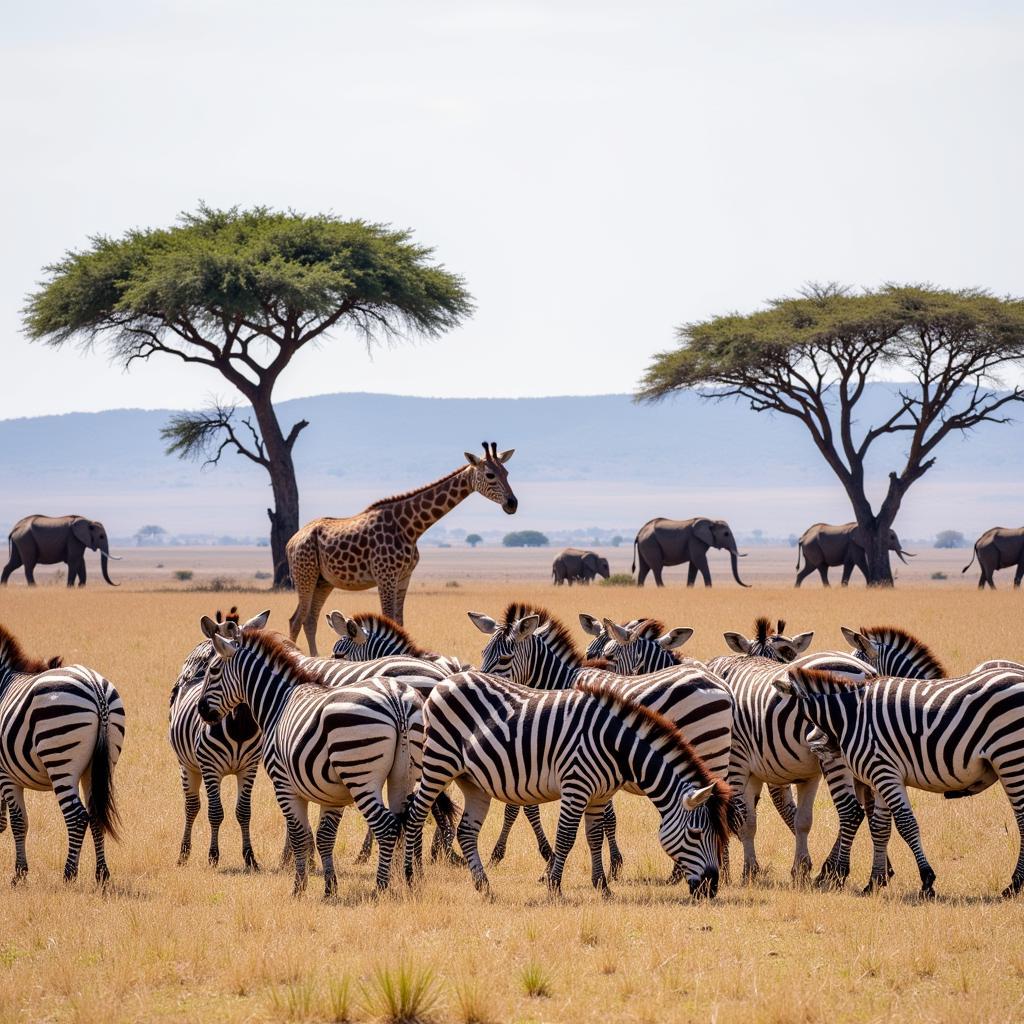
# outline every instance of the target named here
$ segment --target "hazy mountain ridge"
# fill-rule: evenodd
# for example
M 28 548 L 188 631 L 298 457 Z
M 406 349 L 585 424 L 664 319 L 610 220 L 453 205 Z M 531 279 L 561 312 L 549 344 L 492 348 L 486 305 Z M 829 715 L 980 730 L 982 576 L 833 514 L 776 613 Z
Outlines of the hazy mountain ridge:
M 801 425 L 787 417 L 756 414 L 737 402 L 705 402 L 690 393 L 656 405 L 637 405 L 626 395 L 508 399 L 436 399 L 368 394 L 334 394 L 279 403 L 280 419 L 286 426 L 302 417 L 311 421 L 294 449 L 305 515 L 352 513 L 374 498 L 422 484 L 456 467 L 465 449 L 476 451 L 484 438 L 518 450 L 510 468 L 522 510 L 507 528 L 614 525 L 659 515 L 722 514 L 739 529 L 757 527 L 784 535 L 827 516 L 847 518 L 844 496 Z M 212 529 L 217 533 L 259 534 L 266 528 L 265 510 L 270 494 L 264 471 L 237 455 L 226 453 L 219 467 L 207 468 L 164 455 L 159 433 L 172 411 L 115 410 L 0 421 L 0 526 L 4 528 L 29 511 L 78 511 L 105 519 L 111 532 L 132 532 L 144 521 L 159 522 L 173 532 Z M 982 425 L 967 438 L 953 438 L 939 450 L 937 465 L 911 493 L 906 511 L 920 532 L 1000 518 L 1024 519 L 1024 488 L 1020 473 L 1024 424 Z M 506 519 L 482 501 L 473 499 L 448 518 L 448 525 L 504 527 Z M 869 469 L 879 483 L 899 462 L 906 435 L 894 435 L 878 445 Z M 877 421 L 892 404 L 895 385 L 875 384 L 861 403 L 864 423 Z

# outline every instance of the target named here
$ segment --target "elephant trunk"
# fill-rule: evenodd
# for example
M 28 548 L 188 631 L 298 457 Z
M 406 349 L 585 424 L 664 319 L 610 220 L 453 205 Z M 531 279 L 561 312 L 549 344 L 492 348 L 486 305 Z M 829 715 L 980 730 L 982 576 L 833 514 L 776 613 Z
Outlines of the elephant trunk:
M 905 565 L 909 565 L 904 556 L 911 557 L 916 557 L 916 554 L 908 552 L 906 552 L 901 548 L 896 548 L 895 552 L 897 556 Z
M 110 586 L 120 586 L 110 579 L 108 572 L 108 560 L 115 556 L 111 556 L 105 543 L 100 549 L 101 559 L 101 572 L 104 579 Z
M 730 554 L 732 573 L 735 580 L 738 584 L 744 587 L 749 587 L 750 585 L 744 583 L 739 576 L 738 571 L 738 552 L 733 548 L 730 549 Z

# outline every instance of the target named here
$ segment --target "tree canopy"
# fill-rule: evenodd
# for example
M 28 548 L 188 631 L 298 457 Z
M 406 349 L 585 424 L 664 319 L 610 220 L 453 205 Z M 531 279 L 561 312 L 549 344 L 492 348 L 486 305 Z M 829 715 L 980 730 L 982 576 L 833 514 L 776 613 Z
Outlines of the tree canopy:
M 658 400 L 677 390 L 691 388 L 711 399 L 744 398 L 755 411 L 770 411 L 794 417 L 804 424 L 818 449 L 845 488 L 858 522 L 877 538 L 892 523 L 908 488 L 934 465 L 937 447 L 952 433 L 966 431 L 985 422 L 1006 423 L 1009 407 L 1024 400 L 1024 387 L 1001 390 L 1001 373 L 1024 361 L 1024 300 L 998 297 L 977 289 L 947 290 L 924 285 L 892 285 L 860 291 L 829 285 L 810 287 L 799 296 L 770 301 L 766 309 L 750 314 L 734 313 L 684 325 L 677 330 L 678 347 L 656 355 L 643 378 L 636 398 L 642 401 Z M 865 493 L 865 461 L 873 444 L 883 435 L 905 433 L 908 446 L 903 464 L 889 474 L 889 487 L 876 514 Z M 898 384 L 898 399 L 879 422 L 860 423 L 855 410 L 867 386 L 882 370 L 910 382 Z M 888 551 L 880 544 L 869 557 L 874 582 L 890 582 Z
M 351 327 L 366 344 L 391 342 L 410 335 L 435 337 L 460 324 L 473 310 L 463 279 L 433 261 L 431 248 L 414 242 L 409 231 L 328 214 L 306 215 L 263 208 L 219 210 L 203 205 L 168 229 L 135 229 L 118 238 L 95 235 L 85 249 L 71 251 L 44 270 L 48 278 L 28 297 L 23 324 L 28 337 L 54 347 L 74 344 L 87 349 L 102 345 L 124 368 L 159 353 L 216 370 L 251 404 L 255 421 L 244 419 L 245 432 L 234 422 L 235 406 L 217 402 L 210 411 L 177 415 L 163 432 L 172 453 L 217 461 L 229 447 L 269 470 L 277 510 L 269 510 L 277 582 L 281 582 L 284 543 L 298 527 L 298 491 L 290 452 L 306 420 L 282 431 L 272 405 L 273 386 L 296 353 L 310 343 L 324 341 L 334 328 Z

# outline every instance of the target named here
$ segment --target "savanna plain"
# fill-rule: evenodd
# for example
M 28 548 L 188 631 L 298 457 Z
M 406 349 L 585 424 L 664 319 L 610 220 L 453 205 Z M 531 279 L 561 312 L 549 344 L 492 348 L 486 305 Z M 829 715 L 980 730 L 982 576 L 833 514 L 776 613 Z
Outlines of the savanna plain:
M 168 694 L 184 656 L 199 638 L 198 617 L 236 603 L 244 617 L 269 606 L 272 627 L 285 628 L 294 598 L 272 593 L 167 591 L 129 581 L 121 588 L 12 587 L 0 592 L 0 618 L 33 654 L 89 663 L 115 682 L 128 708 L 128 735 L 116 775 L 124 837 L 107 849 L 114 880 L 105 893 L 94 885 L 89 841 L 78 883 L 60 882 L 67 837 L 52 794 L 29 794 L 29 879 L 0 895 L 0 1021 L 355 1021 L 412 1018 L 441 1022 L 568 1021 L 932 1021 L 991 1022 L 1024 1016 L 1024 905 L 998 898 L 1017 857 L 1017 829 L 1000 788 L 959 802 L 913 792 L 926 850 L 938 874 L 936 902 L 921 903 L 913 858 L 895 832 L 890 851 L 896 875 L 886 893 L 860 896 L 871 858 L 866 828 L 856 837 L 852 877 L 843 893 L 792 887 L 792 841 L 767 800 L 761 804 L 758 847 L 766 874 L 752 885 L 725 885 L 714 902 L 691 903 L 685 888 L 664 885 L 671 865 L 657 843 L 655 814 L 645 799 L 624 795 L 617 799 L 625 872 L 607 900 L 592 891 L 582 835 L 568 863 L 563 899 L 551 899 L 537 881 L 542 866 L 525 822 L 514 829 L 507 860 L 490 870 L 492 901 L 475 893 L 466 869 L 429 863 L 422 883 L 373 897 L 372 867 L 353 864 L 363 833 L 362 820 L 348 810 L 339 833 L 339 896 L 324 903 L 316 876 L 303 898 L 292 898 L 292 872 L 278 870 L 284 828 L 265 775 L 255 786 L 253 834 L 262 872 L 243 874 L 231 779 L 225 783 L 220 865 L 208 866 L 205 797 L 188 865 L 176 865 L 184 811 L 177 766 L 166 738 Z M 411 593 L 405 614 L 411 634 L 435 650 L 478 660 L 483 638 L 465 617 L 467 608 L 497 615 L 512 597 L 542 603 L 576 630 L 580 609 L 624 621 L 642 613 L 697 630 L 686 652 L 703 659 L 723 651 L 722 630 L 748 631 L 758 613 L 787 619 L 791 631 L 815 630 L 814 650 L 842 646 L 838 627 L 898 623 L 928 642 L 954 673 L 990 657 L 1024 658 L 1022 594 L 918 585 L 882 592 L 762 584 L 754 589 L 553 588 L 536 579 L 504 582 L 424 580 Z M 837 819 L 822 786 L 810 842 L 816 868 L 836 836 Z M 327 609 L 376 610 L 376 595 L 334 593 Z M 500 822 L 500 806 L 493 806 L 481 847 L 489 852 Z M 14 869 L 9 831 L 0 838 L 3 871 Z M 556 808 L 543 813 L 551 835 Z M 320 626 L 321 649 L 329 644 L 329 629 Z

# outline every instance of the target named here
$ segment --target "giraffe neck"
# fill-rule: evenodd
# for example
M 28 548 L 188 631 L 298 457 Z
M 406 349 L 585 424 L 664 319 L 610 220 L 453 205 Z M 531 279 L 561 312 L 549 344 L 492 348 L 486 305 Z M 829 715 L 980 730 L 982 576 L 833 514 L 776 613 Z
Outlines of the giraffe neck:
M 474 469 L 468 465 L 464 469 L 387 503 L 398 519 L 409 521 L 404 531 L 413 539 L 417 539 L 440 519 L 474 492 Z

